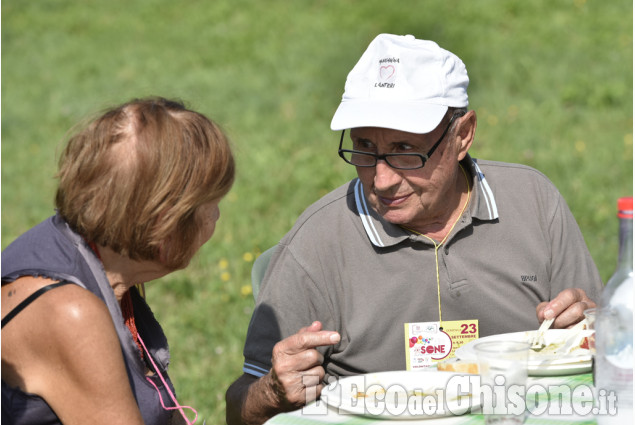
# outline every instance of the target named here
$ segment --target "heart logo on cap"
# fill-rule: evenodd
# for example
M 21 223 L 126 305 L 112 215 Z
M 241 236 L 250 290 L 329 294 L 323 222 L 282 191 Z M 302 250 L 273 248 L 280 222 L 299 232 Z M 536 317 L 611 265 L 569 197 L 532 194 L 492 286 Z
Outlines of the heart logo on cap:
M 392 65 L 389 65 L 385 66 L 381 66 L 380 69 L 380 78 L 383 80 L 387 80 L 391 78 L 395 73 L 395 67 Z

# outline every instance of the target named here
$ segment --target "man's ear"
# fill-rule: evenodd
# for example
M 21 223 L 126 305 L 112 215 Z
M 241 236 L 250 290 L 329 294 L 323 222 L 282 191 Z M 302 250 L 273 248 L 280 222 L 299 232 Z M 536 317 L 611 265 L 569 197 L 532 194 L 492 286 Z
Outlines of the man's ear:
M 455 133 L 458 140 L 458 161 L 463 160 L 471 147 L 474 137 L 477 124 L 476 112 L 474 110 L 470 110 L 463 116 L 459 118 L 456 127 Z

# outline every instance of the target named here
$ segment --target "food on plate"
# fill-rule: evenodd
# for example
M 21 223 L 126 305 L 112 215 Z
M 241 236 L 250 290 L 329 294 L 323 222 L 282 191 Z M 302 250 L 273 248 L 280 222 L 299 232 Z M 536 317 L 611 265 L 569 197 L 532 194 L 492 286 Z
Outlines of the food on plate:
M 356 399 L 367 398 L 377 398 L 382 399 L 388 392 L 383 388 L 369 388 L 369 391 L 359 391 L 352 393 L 352 397 Z M 431 395 L 435 396 L 435 393 L 430 391 L 426 391 L 419 389 L 415 389 L 413 390 L 409 390 L 402 393 L 394 390 L 390 393 L 393 393 L 403 395 L 410 397 L 411 396 L 423 397 Z
M 475 374 L 479 374 L 479 368 L 477 363 L 473 361 L 459 360 L 458 358 L 454 358 L 445 361 L 437 362 L 437 369 L 440 371 L 454 372 Z
M 368 388 L 368 391 L 358 391 L 351 393 L 352 399 L 365 399 L 369 398 L 374 399 L 383 399 L 387 396 L 396 395 L 399 399 L 414 397 L 426 397 L 430 396 L 435 397 L 439 397 L 439 391 L 445 392 L 443 389 L 433 390 L 432 389 L 428 390 L 416 389 L 406 390 L 403 388 L 399 388 L 401 391 L 389 388 L 389 392 L 377 385 Z M 446 392 L 446 396 L 448 401 L 458 400 L 459 398 L 466 397 L 470 397 L 472 393 L 460 394 L 449 394 Z
M 582 355 L 586 354 L 585 351 L 589 350 L 589 342 L 588 335 L 589 331 L 581 330 L 580 331 L 572 334 L 566 333 L 559 338 L 551 340 L 543 347 L 536 349 L 531 349 L 535 352 L 530 353 L 530 357 L 546 355 Z M 527 338 L 527 342 L 531 342 L 531 335 Z
M 352 397 L 357 399 L 362 398 L 372 397 L 376 397 L 379 395 L 383 395 L 386 393 L 385 389 L 380 387 L 381 388 L 374 389 L 371 391 L 359 391 L 352 393 Z
M 538 348 L 532 348 L 533 351 L 538 353 L 549 354 L 556 354 L 559 352 L 560 348 L 564 346 L 564 341 L 560 341 L 546 345 L 544 345 Z
M 341 378 L 336 385 L 325 386 L 320 397 L 330 406 L 346 412 L 375 418 L 400 419 L 431 418 L 462 415 L 473 409 L 478 408 L 480 404 L 479 397 L 472 396 L 479 383 L 472 381 L 473 376 L 428 370 L 409 371 L 408 370 L 379 372 L 357 375 Z
M 589 343 L 589 339 L 588 337 L 584 337 L 582 340 L 582 341 L 580 344 L 580 348 L 589 350 L 588 349 L 590 348 Z
M 545 332 L 545 348 L 539 352 L 530 350 L 527 362 L 529 376 L 556 376 L 579 373 L 591 372 L 592 364 L 594 330 L 586 329 L 579 324 L 570 329 L 550 329 Z M 477 343 L 484 341 L 513 341 L 530 343 L 536 331 L 522 331 L 512 333 L 486 336 L 464 344 L 455 351 L 456 356 L 463 361 L 476 363 L 477 356 L 474 347 Z M 438 370 L 445 370 L 441 364 Z

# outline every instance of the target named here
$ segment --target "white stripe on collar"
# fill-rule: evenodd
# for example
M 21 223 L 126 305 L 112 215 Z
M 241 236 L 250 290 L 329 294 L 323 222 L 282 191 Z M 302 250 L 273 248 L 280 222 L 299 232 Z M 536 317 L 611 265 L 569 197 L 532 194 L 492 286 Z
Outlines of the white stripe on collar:
M 357 209 L 367 234 L 372 243 L 376 246 L 383 247 L 385 246 L 380 237 L 370 215 L 367 203 L 364 195 L 361 181 L 357 179 L 354 190 Z
M 489 185 L 485 177 L 477 163 L 474 161 L 472 161 L 477 175 L 477 182 L 485 200 L 489 215 L 490 220 L 498 218 L 498 213 L 496 203 L 493 194 Z

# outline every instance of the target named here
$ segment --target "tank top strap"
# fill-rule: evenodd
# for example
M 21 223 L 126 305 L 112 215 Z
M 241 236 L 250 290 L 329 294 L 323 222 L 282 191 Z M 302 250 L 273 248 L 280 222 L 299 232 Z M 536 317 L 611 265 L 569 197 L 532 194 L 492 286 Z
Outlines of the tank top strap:
M 36 291 L 24 300 L 19 304 L 4 317 L 1 321 L 1 328 L 2 328 L 19 313 L 36 299 L 48 291 L 53 289 L 67 284 L 71 284 L 72 282 L 63 280 L 59 282 L 47 285 L 43 287 Z

